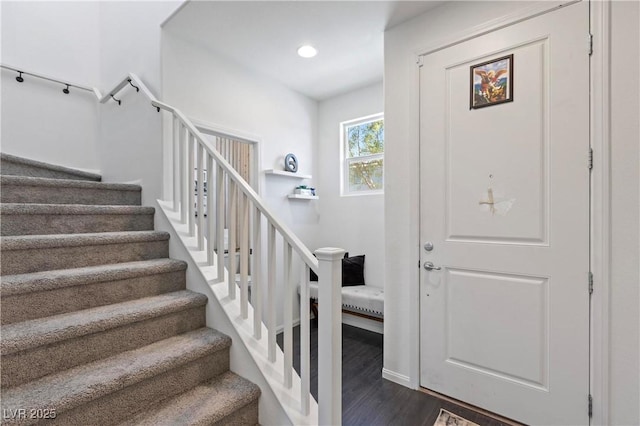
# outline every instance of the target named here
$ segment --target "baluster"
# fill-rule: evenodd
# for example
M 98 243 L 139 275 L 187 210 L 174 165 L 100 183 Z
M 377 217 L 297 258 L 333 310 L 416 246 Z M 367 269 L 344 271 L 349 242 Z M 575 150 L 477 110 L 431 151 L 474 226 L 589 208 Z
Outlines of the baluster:
M 179 188 L 180 180 L 179 178 L 180 174 L 180 131 L 181 125 L 175 114 L 172 118 L 172 146 L 173 180 L 173 210 L 177 213 L 179 208 L 180 186 Z
M 241 209 L 240 240 L 240 276 L 241 298 L 241 315 L 243 319 L 248 319 L 248 275 L 249 265 L 250 243 L 249 236 L 250 232 L 249 221 L 249 200 L 245 193 L 241 192 Z
M 303 415 L 308 415 L 310 408 L 310 317 L 309 312 L 310 308 L 309 281 L 309 266 L 303 262 L 304 267 L 301 268 L 300 291 L 300 364 L 301 392 L 301 411 Z
M 187 142 L 186 127 L 181 124 L 180 129 L 180 181 L 179 185 L 181 197 L 180 214 L 182 224 L 187 224 L 188 206 L 188 185 L 187 180 L 188 174 L 186 168 Z
M 258 207 L 253 208 L 253 248 L 251 274 L 252 278 L 251 297 L 252 304 L 254 311 L 254 335 L 255 339 L 261 339 L 262 335 L 262 305 L 261 284 L 260 280 L 261 274 L 261 258 L 262 254 L 261 245 L 261 213 Z
M 205 221 L 204 212 L 205 212 L 204 205 L 204 149 L 201 143 L 197 140 L 197 166 L 198 170 L 197 175 L 197 189 L 198 193 L 197 206 L 198 228 L 197 236 L 198 248 L 199 251 L 204 250 Z
M 284 334 L 283 338 L 284 358 L 284 384 L 287 388 L 291 388 L 292 384 L 293 356 L 293 301 L 291 289 L 292 277 L 292 246 L 287 242 L 283 241 L 284 251 L 284 296 L 283 300 Z
M 228 163 L 233 166 L 233 155 L 229 139 L 226 139 L 225 137 L 226 149 L 226 157 L 225 157 Z
M 276 240 L 275 227 L 271 224 L 269 224 L 268 237 L 268 277 L 267 300 L 268 313 L 267 314 L 268 342 L 268 358 L 271 362 L 275 362 L 276 358 L 276 309 L 275 304 L 276 256 Z
M 188 214 L 188 222 L 189 236 L 195 236 L 195 179 L 194 172 L 195 168 L 194 161 L 194 145 L 195 139 L 192 134 L 188 131 L 188 177 L 187 175 L 188 183 L 188 201 L 189 205 L 187 210 Z
M 318 249 L 315 253 L 319 263 L 318 301 L 319 305 L 318 338 L 318 386 L 319 424 L 340 425 L 342 415 L 341 406 L 342 384 L 342 363 L 341 290 L 341 273 L 342 267 L 341 260 L 344 254 L 344 250 L 332 248 Z
M 229 275 L 228 286 L 229 297 L 234 300 L 236 296 L 236 247 L 237 246 L 236 237 L 237 194 L 236 183 L 229 177 L 229 216 L 230 220 L 228 232 L 229 236 L 228 241 L 228 271 Z
M 225 218 L 226 203 L 225 192 L 225 175 L 221 166 L 218 165 L 216 169 L 216 229 L 217 251 L 217 268 L 218 282 L 224 281 L 224 240 Z
M 255 162 L 256 160 L 254 152 L 254 144 L 252 143 L 253 144 L 249 144 L 249 182 L 254 189 L 257 189 L 257 180 Z
M 214 208 L 216 201 L 214 195 L 214 178 L 213 157 L 207 152 L 206 156 L 207 160 L 207 195 L 206 193 L 207 207 L 207 264 L 211 267 L 214 263 L 214 258 L 215 236 L 216 225 L 214 212 L 217 210 Z

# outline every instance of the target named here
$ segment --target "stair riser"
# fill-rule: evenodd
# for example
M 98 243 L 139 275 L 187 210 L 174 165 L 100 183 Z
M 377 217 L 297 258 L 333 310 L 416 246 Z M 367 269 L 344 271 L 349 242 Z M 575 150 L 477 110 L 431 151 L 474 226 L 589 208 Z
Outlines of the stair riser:
M 229 415 L 217 422 L 211 424 L 215 426 L 246 425 L 258 425 L 259 423 L 258 401 L 255 401 Z M 194 425 L 204 425 L 210 423 L 197 423 Z
M 90 402 L 75 409 L 66 412 L 62 409 L 57 410 L 58 415 L 52 425 L 97 425 L 116 424 L 129 418 L 131 414 L 159 401 L 186 391 L 196 385 L 221 374 L 229 369 L 229 349 L 217 352 L 134 385 L 127 387 L 120 391 Z
M 91 176 L 82 176 L 65 172 L 61 170 L 54 170 L 38 167 L 34 165 L 18 163 L 4 159 L 0 160 L 0 169 L 3 175 L 8 175 L 49 178 L 77 180 L 100 181 L 98 176 L 93 177 Z
M 131 323 L 120 327 L 31 349 L 13 354 L 3 356 L 2 383 L 5 388 L 15 386 L 44 376 L 53 373 L 118 354 L 122 352 L 135 349 L 173 336 L 206 326 L 206 316 L 204 307 L 200 306 L 144 321 Z
M 153 214 L 134 214 L 130 215 L 122 214 L 75 215 L 71 214 L 67 215 L 55 214 L 46 215 L 26 214 L 3 214 L 0 223 L 0 235 L 5 236 L 62 234 L 81 233 L 110 232 L 139 231 L 154 230 L 154 219 Z
M 141 205 L 141 191 L 132 191 L 90 188 L 64 188 L 49 186 L 4 185 L 2 191 L 0 195 L 0 201 L 4 203 L 27 203 L 50 204 L 71 204 L 94 205 Z
M 51 270 L 75 268 L 108 264 L 164 258 L 168 257 L 168 240 L 150 241 L 113 244 L 89 245 L 70 247 L 61 247 L 15 250 L 2 250 L 2 262 L 0 266 L 0 275 L 20 274 Z
M 66 287 L 48 291 L 27 293 L 2 297 L 2 307 L 0 311 L 2 325 L 86 309 L 182 290 L 186 288 L 185 277 L 185 272 L 181 270 L 172 272 L 137 277 L 129 279 Z

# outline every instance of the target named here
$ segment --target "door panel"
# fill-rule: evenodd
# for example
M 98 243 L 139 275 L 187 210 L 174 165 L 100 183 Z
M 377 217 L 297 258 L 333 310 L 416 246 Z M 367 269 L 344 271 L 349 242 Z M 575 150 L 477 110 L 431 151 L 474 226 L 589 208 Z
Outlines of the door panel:
M 547 240 L 546 230 L 548 221 L 547 214 L 548 196 L 545 183 L 548 179 L 548 162 L 546 158 L 548 139 L 546 113 L 550 97 L 544 95 L 548 90 L 548 66 L 546 38 L 523 46 L 509 46 L 503 50 L 446 68 L 445 75 L 448 108 L 444 114 L 446 130 L 445 138 L 447 185 L 447 227 L 449 239 L 478 241 L 498 243 L 508 242 L 545 244 Z M 469 110 L 469 73 L 470 65 L 507 54 L 514 53 L 514 80 L 525 84 L 518 84 L 516 95 L 517 103 L 498 105 L 477 110 Z M 486 200 L 488 187 L 492 187 L 495 203 L 493 212 L 487 204 L 479 204 L 479 200 Z M 510 158 L 508 162 L 494 161 L 501 158 Z M 487 142 L 480 142 L 483 137 L 489 138 Z
M 588 354 L 589 172 L 586 159 L 589 147 L 589 105 L 588 56 L 585 39 L 588 32 L 588 3 L 580 2 L 426 55 L 420 72 L 421 242 L 433 242 L 433 251 L 422 250 L 421 263 L 431 262 L 442 269 L 421 270 L 421 386 L 530 424 L 588 424 L 587 405 L 589 364 Z M 470 66 L 513 54 L 513 101 L 470 110 Z
M 445 273 L 444 281 L 447 292 L 445 304 L 447 324 L 447 362 L 478 372 L 483 372 L 510 381 L 539 389 L 547 389 L 548 346 L 549 334 L 547 324 L 548 302 L 547 298 L 548 278 L 523 276 L 454 269 L 450 268 Z M 504 327 L 514 318 L 518 318 L 519 327 Z M 473 321 L 472 318 L 482 318 L 482 321 Z M 484 342 L 498 342 L 490 346 Z M 520 348 L 530 348 L 523 352 Z

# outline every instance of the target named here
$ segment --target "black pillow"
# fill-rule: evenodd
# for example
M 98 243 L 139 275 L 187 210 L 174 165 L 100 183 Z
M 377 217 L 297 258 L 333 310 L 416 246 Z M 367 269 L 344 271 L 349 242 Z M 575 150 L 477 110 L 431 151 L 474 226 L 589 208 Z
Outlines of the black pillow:
M 310 268 L 309 281 L 318 281 L 318 277 L 316 273 L 312 270 Z M 345 259 L 349 257 L 349 253 L 347 252 L 345 252 L 343 259 Z M 343 269 L 344 267 L 344 260 L 343 262 Z M 314 257 L 316 257 L 315 255 L 314 253 Z
M 360 256 L 346 257 L 342 260 L 342 286 L 348 286 L 365 285 L 364 272 L 365 255 L 358 255 Z

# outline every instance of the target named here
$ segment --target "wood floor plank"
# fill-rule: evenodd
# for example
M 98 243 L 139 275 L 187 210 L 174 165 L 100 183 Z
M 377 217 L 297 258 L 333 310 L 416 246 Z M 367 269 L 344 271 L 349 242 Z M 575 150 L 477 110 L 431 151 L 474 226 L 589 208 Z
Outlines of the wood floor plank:
M 383 356 L 383 335 L 343 324 L 343 397 L 343 426 L 353 426 L 401 425 L 406 426 L 432 426 L 437 418 L 441 408 L 463 417 L 482 426 L 510 426 L 511 423 L 503 422 L 433 395 L 407 388 L 382 378 Z M 317 323 L 312 319 L 310 344 L 311 354 L 310 358 L 311 368 L 311 393 L 317 401 L 317 362 L 318 358 L 317 335 Z M 299 372 L 300 337 L 298 326 L 294 330 L 294 368 Z M 277 336 L 278 345 L 282 348 L 282 333 Z

